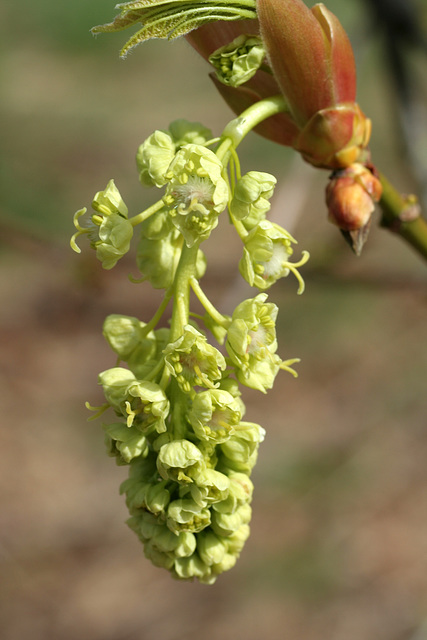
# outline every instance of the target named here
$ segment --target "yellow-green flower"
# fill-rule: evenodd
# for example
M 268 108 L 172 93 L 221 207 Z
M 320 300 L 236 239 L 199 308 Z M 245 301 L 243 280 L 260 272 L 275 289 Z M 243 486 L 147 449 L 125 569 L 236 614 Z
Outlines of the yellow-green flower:
M 166 366 L 171 374 L 175 377 L 182 390 L 188 393 L 196 386 L 214 388 L 217 380 L 221 379 L 221 371 L 225 369 L 226 365 L 223 355 L 214 347 L 208 343 L 206 337 L 190 325 L 186 325 L 182 336 L 174 342 L 167 345 L 164 351 Z
M 171 122 L 167 131 L 157 130 L 146 139 L 138 148 L 136 159 L 140 182 L 146 186 L 152 186 L 163 187 L 166 183 L 165 175 L 176 153 L 180 147 L 186 144 L 202 144 L 212 137 L 211 131 L 199 123 L 192 123 L 182 119 Z
M 240 382 L 246 386 L 265 392 L 273 386 L 274 380 L 280 368 L 281 360 L 275 353 L 277 349 L 276 331 L 275 326 L 278 310 L 275 304 L 266 302 L 267 294 L 263 293 L 238 305 L 233 313 L 231 322 L 228 330 L 226 346 L 230 359 L 236 370 L 236 374 Z
M 223 165 L 212 151 L 200 145 L 188 144 L 180 149 L 171 163 L 165 177 L 168 182 L 164 202 L 167 207 L 173 223 L 182 234 L 188 247 L 193 246 L 197 241 L 205 240 L 218 223 L 218 215 L 227 207 L 229 193 L 227 184 L 222 176 Z
M 234 435 L 231 436 L 226 442 L 221 444 L 220 448 L 222 452 L 220 468 L 223 472 L 228 473 L 235 471 L 246 474 L 250 473 L 256 462 L 259 443 L 264 440 L 265 431 L 262 427 L 254 423 L 242 422 Z
M 198 505 L 193 499 L 178 499 L 170 502 L 167 512 L 167 525 L 170 530 L 177 534 L 181 532 L 189 532 L 196 533 L 209 526 L 211 519 L 211 513 L 209 509 Z
M 97 257 L 102 263 L 103 268 L 108 270 L 114 267 L 118 260 L 128 252 L 133 234 L 133 227 L 127 218 L 128 210 L 113 180 L 110 180 L 105 190 L 98 192 L 93 199 L 92 206 L 95 212 L 91 217 L 87 227 L 82 227 L 79 220 L 87 211 L 85 207 L 74 214 L 74 225 L 77 231 L 73 236 L 70 243 L 74 251 L 80 254 L 80 250 L 76 243 L 76 238 L 81 235 L 87 234 L 90 239 L 92 248 L 96 250 Z
M 251 228 L 264 219 L 271 206 L 269 201 L 273 194 L 277 180 L 274 176 L 268 173 L 255 171 L 250 171 L 238 180 L 234 190 L 233 197 L 230 204 L 230 211 L 235 218 L 239 220 L 243 220 L 246 227 Z
M 293 252 L 292 245 L 295 241 L 289 233 L 274 223 L 264 220 L 255 226 L 244 241 L 244 252 L 243 257 L 239 264 L 240 273 L 249 284 L 260 289 L 267 289 L 279 279 L 289 274 L 289 259 Z
M 163 479 L 170 479 L 185 485 L 193 482 L 191 475 L 203 462 L 203 454 L 197 446 L 188 440 L 184 439 L 179 439 L 162 445 L 159 451 L 157 459 L 157 468 Z
M 240 403 L 229 392 L 219 389 L 210 389 L 199 393 L 193 398 L 191 410 L 188 415 L 188 419 L 195 433 L 200 439 L 210 441 L 217 443 L 225 442 L 234 431 L 234 427 L 239 423 L 241 418 Z
M 209 62 L 215 67 L 218 79 L 225 84 L 233 87 L 237 87 L 245 83 L 253 77 L 262 64 L 266 55 L 262 40 L 259 36 L 242 34 L 236 38 L 230 43 L 218 49 L 209 56 Z
M 146 434 L 150 433 L 155 430 L 159 433 L 166 431 L 165 420 L 169 412 L 169 402 L 162 388 L 154 382 L 143 380 L 138 380 L 132 372 L 122 367 L 115 367 L 101 373 L 98 380 L 103 387 L 105 397 L 116 413 L 126 418 L 128 427 L 135 425 L 141 431 Z

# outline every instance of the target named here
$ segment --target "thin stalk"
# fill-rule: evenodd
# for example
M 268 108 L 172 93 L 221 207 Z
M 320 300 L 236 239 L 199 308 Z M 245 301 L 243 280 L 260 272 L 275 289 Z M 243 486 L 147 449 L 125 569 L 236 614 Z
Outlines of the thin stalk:
M 234 148 L 235 149 L 247 134 L 259 124 L 266 119 L 279 113 L 288 111 L 288 105 L 282 95 L 277 95 L 259 101 L 244 111 L 236 118 L 229 122 L 223 131 L 222 138 L 231 140 Z M 217 152 L 217 156 L 221 148 L 222 144 Z
M 134 227 L 150 217 L 152 215 L 162 209 L 165 205 L 163 200 L 159 200 L 154 204 L 147 209 L 133 217 L 128 219 L 129 221 Z
M 173 285 L 173 291 L 174 301 L 171 326 L 170 342 L 177 340 L 183 333 L 184 326 L 188 324 L 189 318 L 190 290 L 190 280 L 192 276 L 195 276 L 197 256 L 198 255 L 199 243 L 197 243 L 191 247 L 183 246 Z
M 206 295 L 203 291 L 197 279 L 193 276 L 190 280 L 190 285 L 194 292 L 197 297 L 206 311 L 216 323 L 223 327 L 227 329 L 229 325 L 229 320 L 222 315 L 214 306 L 209 300 Z
M 145 326 L 142 333 L 144 337 L 151 331 L 156 327 L 162 316 L 173 294 L 172 287 L 166 291 L 163 299 L 159 307 L 154 315 L 150 321 Z

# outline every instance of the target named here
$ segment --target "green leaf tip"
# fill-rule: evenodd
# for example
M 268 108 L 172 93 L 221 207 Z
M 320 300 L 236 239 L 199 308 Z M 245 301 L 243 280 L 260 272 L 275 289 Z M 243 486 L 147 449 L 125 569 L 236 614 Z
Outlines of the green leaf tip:
M 124 58 L 131 49 L 139 44 L 152 38 L 173 39 L 182 36 L 207 23 L 218 21 L 228 21 L 244 19 L 252 19 L 256 17 L 255 0 L 234 0 L 230 2 L 226 0 L 200 0 L 193 2 L 186 0 L 138 0 L 140 1 L 117 4 L 115 8 L 121 11 L 111 23 L 96 26 L 90 31 L 94 34 L 120 31 L 139 23 L 143 26 L 126 42 L 119 55 Z

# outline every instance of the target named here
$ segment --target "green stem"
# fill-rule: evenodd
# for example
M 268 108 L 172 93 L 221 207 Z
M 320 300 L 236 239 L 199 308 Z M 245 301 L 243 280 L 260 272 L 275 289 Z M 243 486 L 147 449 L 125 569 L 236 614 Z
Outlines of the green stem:
M 158 309 L 155 314 L 150 321 L 145 326 L 142 334 L 145 338 L 151 330 L 152 331 L 156 327 L 162 316 L 173 294 L 172 288 L 169 288 L 165 293 L 164 297 Z
M 180 389 L 176 380 L 172 379 L 170 385 L 169 396 L 172 409 L 172 418 L 170 428 L 171 433 L 174 440 L 184 439 L 187 435 L 187 429 L 183 414 L 184 414 L 186 405 L 186 399 L 183 400 L 183 393 Z
M 162 209 L 165 205 L 163 200 L 159 200 L 154 204 L 147 209 L 133 217 L 129 218 L 129 221 L 134 227 L 150 217 L 152 215 Z
M 193 276 L 190 280 L 190 285 L 199 300 L 206 311 L 217 324 L 227 329 L 230 323 L 228 319 L 223 316 L 214 306 L 207 297 L 203 291 L 197 279 Z
M 228 123 L 223 132 L 221 137 L 227 139 L 231 139 L 234 148 L 236 148 L 247 134 L 259 124 L 266 119 L 281 112 L 285 112 L 289 109 L 283 95 L 277 95 L 259 101 L 247 109 L 239 116 Z M 217 152 L 218 155 L 224 143 L 223 142 Z M 217 156 L 221 159 L 223 157 Z
M 249 235 L 249 233 L 244 225 L 242 221 L 238 220 L 230 213 L 229 212 L 230 218 L 241 240 L 244 242 L 245 238 Z
M 380 178 L 383 189 L 380 205 L 382 211 L 381 226 L 399 235 L 405 240 L 422 256 L 427 260 L 427 221 L 421 215 L 419 206 L 414 196 L 404 197 L 391 185 L 384 175 L 380 174 Z
M 189 318 L 190 288 L 190 281 L 191 277 L 195 276 L 197 256 L 198 255 L 199 243 L 197 243 L 190 248 L 184 245 L 182 251 L 175 276 L 173 287 L 174 302 L 173 309 L 171 327 L 170 342 L 177 340 L 183 333 L 184 326 L 188 324 Z

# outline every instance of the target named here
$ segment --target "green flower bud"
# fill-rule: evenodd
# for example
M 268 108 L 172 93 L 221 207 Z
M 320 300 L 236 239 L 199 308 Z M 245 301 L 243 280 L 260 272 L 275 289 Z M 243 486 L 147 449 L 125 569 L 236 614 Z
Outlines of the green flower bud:
M 154 288 L 167 288 L 171 286 L 175 277 L 175 273 L 181 253 L 182 236 L 173 224 L 169 214 L 165 212 L 160 212 L 142 223 L 141 236 L 137 246 L 137 265 L 145 279 L 149 280 Z M 200 278 L 204 275 L 206 268 L 206 260 L 204 254 L 199 249 L 196 265 L 196 277 Z
M 190 471 L 194 471 L 194 467 L 203 461 L 203 455 L 198 447 L 188 440 L 183 439 L 174 441 L 165 444 L 160 447 L 157 460 L 157 467 L 160 474 L 164 479 L 170 479 L 184 485 L 192 482 L 192 478 L 188 475 Z
M 211 516 L 210 510 L 200 506 L 192 499 L 178 499 L 170 502 L 167 512 L 167 525 L 171 531 L 178 534 L 182 531 L 196 533 L 202 530 L 210 524 Z
M 166 328 L 162 328 L 150 333 L 144 338 L 133 352 L 127 359 L 127 363 L 130 369 L 138 379 L 142 380 L 151 372 L 153 368 L 163 357 L 163 351 L 165 347 L 169 342 L 170 329 Z
M 226 442 L 220 445 L 223 455 L 221 460 L 221 464 L 226 466 L 226 468 L 231 470 L 249 474 L 255 463 L 259 444 L 264 438 L 265 430 L 257 424 L 244 422 L 239 425 L 239 428 L 234 435 L 229 438 Z
M 246 541 L 250 534 L 250 528 L 248 524 L 243 524 L 240 528 L 225 539 L 226 540 L 227 548 L 229 553 L 237 556 L 242 550 Z
M 169 131 L 177 150 L 183 146 L 189 144 L 202 145 L 213 137 L 211 130 L 196 122 L 190 122 L 184 119 L 178 119 L 169 124 Z
M 126 493 L 126 504 L 131 514 L 135 515 L 140 514 L 140 509 L 146 509 L 146 495 L 148 490 L 151 485 L 150 483 L 138 482 L 129 482 L 129 478 L 120 487 L 120 493 Z
M 107 401 L 118 415 L 126 415 L 126 410 L 127 392 L 129 385 L 134 383 L 136 379 L 133 373 L 127 369 L 120 367 L 114 367 L 99 374 L 99 384 L 101 384 Z
M 149 486 L 145 495 L 146 507 L 149 511 L 155 515 L 164 514 L 167 507 L 170 501 L 170 491 L 166 487 L 168 481 L 162 481 Z
M 233 513 L 243 504 L 252 500 L 253 485 L 247 474 L 233 472 L 229 474 L 229 485 L 228 496 L 223 500 L 214 504 L 212 508 L 221 513 Z
M 197 394 L 193 400 L 192 407 L 188 415 L 188 419 L 196 435 L 203 440 L 209 440 L 216 443 L 225 442 L 234 431 L 234 427 L 239 423 L 241 418 L 240 405 L 229 392 L 218 389 L 211 389 Z
M 129 463 L 133 458 L 146 455 L 149 449 L 147 441 L 143 434 L 135 427 L 128 427 L 122 423 L 115 423 L 108 425 L 103 425 L 104 430 L 111 441 L 113 446 L 110 450 L 110 455 L 119 455 L 125 463 Z
M 175 556 L 178 558 L 188 557 L 192 555 L 196 549 L 197 542 L 196 537 L 193 533 L 189 532 L 181 532 L 177 535 L 173 534 L 177 540 L 177 543 L 174 549 Z
M 224 537 L 218 537 L 212 530 L 208 529 L 198 534 L 197 539 L 197 551 L 201 559 L 207 566 L 211 566 L 220 563 L 223 559 L 228 550 Z
M 259 222 L 264 219 L 271 206 L 269 200 L 272 197 L 277 180 L 273 175 L 267 173 L 251 171 L 239 179 L 235 187 L 233 197 L 230 204 L 230 212 L 237 220 L 244 220 L 250 216 L 251 222 L 255 221 Z
M 245 246 L 243 257 L 239 264 L 239 269 L 243 278 L 252 286 L 256 286 L 260 289 L 267 289 L 279 279 L 288 275 L 290 271 L 289 266 L 289 259 L 293 252 L 291 245 L 295 240 L 281 227 L 268 221 L 264 220 L 251 230 L 244 242 Z
M 221 372 L 226 366 L 225 360 L 221 353 L 207 342 L 206 337 L 190 325 L 186 325 L 182 336 L 177 340 L 166 347 L 164 351 L 166 368 L 173 375 L 184 392 L 190 392 L 194 386 L 215 387 L 214 382 L 221 377 Z
M 159 552 L 169 554 L 173 557 L 188 557 L 192 555 L 196 548 L 196 537 L 191 532 L 182 532 L 178 534 L 173 533 L 167 526 L 156 518 L 147 513 L 143 513 L 139 520 L 138 524 L 134 529 L 137 534 L 144 543 L 149 543 L 149 549 L 155 549 Z
M 105 319 L 103 327 L 103 334 L 113 351 L 118 355 L 121 360 L 127 361 L 133 352 L 138 349 L 140 358 L 144 361 L 149 358 L 153 358 L 156 350 L 153 331 L 147 337 L 144 332 L 145 323 L 134 317 L 115 314 L 111 314 Z
M 137 168 L 139 173 L 139 178 L 141 183 L 146 186 L 152 186 L 161 187 L 166 184 L 165 175 L 172 160 L 175 154 L 175 145 L 169 133 L 157 130 L 151 135 L 139 146 L 136 157 Z
M 224 514 L 216 511 L 212 511 L 212 528 L 215 533 L 220 536 L 228 536 L 239 530 L 241 526 L 249 523 L 251 518 L 252 511 L 249 504 L 245 503 L 238 508 L 234 513 Z
M 241 397 L 241 393 L 240 389 L 239 384 L 235 379 L 231 377 L 226 373 L 225 377 L 220 380 L 219 388 L 231 394 L 233 398 L 238 399 Z M 243 402 L 242 405 L 244 407 Z
M 225 500 L 228 495 L 230 484 L 230 480 L 225 474 L 213 469 L 203 467 L 196 470 L 192 475 L 194 482 L 189 488 L 192 499 L 200 506 L 204 507 L 208 504 L 216 503 Z
M 262 64 L 266 54 L 261 38 L 259 36 L 245 35 L 240 35 L 229 44 L 220 48 L 209 56 L 209 62 L 215 67 L 218 79 L 225 84 L 233 87 L 237 87 L 243 84 L 253 77 Z
M 120 484 L 120 494 L 126 494 L 126 503 L 131 513 L 141 509 L 146 509 L 147 505 L 146 500 L 146 496 L 147 492 L 152 485 L 157 482 L 156 456 L 151 451 L 146 458 L 139 457 L 132 460 L 129 466 L 129 477 Z
M 238 557 L 237 555 L 226 553 L 223 558 L 219 563 L 212 566 L 212 572 L 218 575 L 233 568 L 237 561 Z
M 218 215 L 226 208 L 228 200 L 228 185 L 222 177 L 223 165 L 213 152 L 200 145 L 190 144 L 182 147 L 178 152 L 169 167 L 166 177 L 168 183 L 164 199 L 173 223 L 182 234 L 188 247 L 192 246 L 200 240 L 205 240 L 218 223 Z
M 178 536 L 171 531 L 165 526 L 157 528 L 155 535 L 150 539 L 151 546 L 161 552 L 166 553 L 173 553 L 174 555 L 175 549 L 178 543 Z
M 236 369 L 236 373 L 240 382 L 249 387 L 265 392 L 273 386 L 274 380 L 280 368 L 281 360 L 275 353 L 277 345 L 275 325 L 278 311 L 277 305 L 270 303 L 266 303 L 267 294 L 260 294 L 254 298 L 246 300 L 237 306 L 233 314 L 227 337 L 226 348 L 232 362 Z
M 202 582 L 208 581 L 211 572 L 209 567 L 207 567 L 197 554 L 193 554 L 190 558 L 179 558 L 175 560 L 174 569 L 178 578 L 187 580 L 197 578 Z
M 147 541 L 156 535 L 156 531 L 163 526 L 157 517 L 143 510 L 140 510 L 137 515 L 131 517 L 127 522 L 128 526 L 134 531 L 143 542 Z
M 144 280 L 148 280 L 154 289 L 167 289 L 172 285 L 180 255 L 180 251 L 177 245 L 167 238 L 156 240 L 151 240 L 142 236 L 138 242 L 136 259 L 138 268 L 142 275 Z
M 160 568 L 164 568 L 168 570 L 172 570 L 174 566 L 175 560 L 174 554 L 171 552 L 167 553 L 158 550 L 153 540 L 148 540 L 144 545 L 144 553 L 145 557 L 151 561 L 153 565 Z
M 141 228 L 141 237 L 137 246 L 137 264 L 138 268 L 145 278 L 151 283 L 154 288 L 169 288 L 173 282 L 177 265 L 181 254 L 180 235 L 173 225 L 169 215 L 165 212 L 160 212 L 142 223 Z

